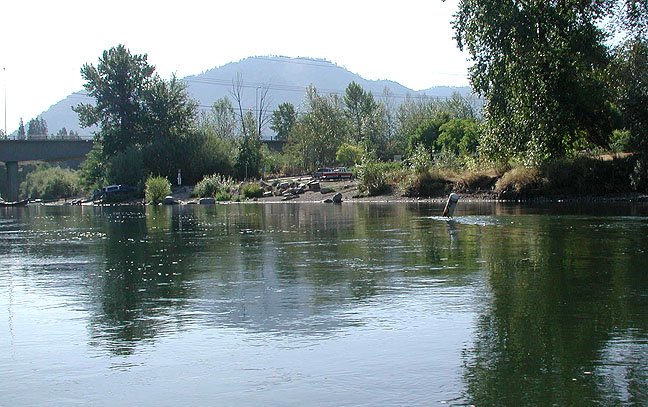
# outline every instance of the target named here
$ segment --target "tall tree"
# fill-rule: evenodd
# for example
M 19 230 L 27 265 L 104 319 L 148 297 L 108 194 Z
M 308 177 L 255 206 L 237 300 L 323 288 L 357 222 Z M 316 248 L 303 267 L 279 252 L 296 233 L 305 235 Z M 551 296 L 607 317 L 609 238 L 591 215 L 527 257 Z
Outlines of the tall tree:
M 567 154 L 573 140 L 582 137 L 595 144 L 605 145 L 610 128 L 609 115 L 606 102 L 609 98 L 602 74 L 608 62 L 607 51 L 603 43 L 605 36 L 599 24 L 607 14 L 611 1 L 605 0 L 582 1 L 578 0 L 461 0 L 454 22 L 459 48 L 468 50 L 474 63 L 469 72 L 473 88 L 486 98 L 485 115 L 487 129 L 482 146 L 491 158 L 505 160 L 516 157 L 532 164 Z
M 307 91 L 307 112 L 300 117 L 289 139 L 289 149 L 297 158 L 304 170 L 310 171 L 320 166 L 331 165 L 335 160 L 337 150 L 343 141 L 348 138 L 347 127 L 347 121 L 345 117 L 343 105 L 339 97 L 334 94 L 326 96 L 320 95 L 314 87 L 310 87 Z
M 619 106 L 621 110 L 625 127 L 631 132 L 631 146 L 643 155 L 648 160 L 648 39 L 636 37 L 628 40 L 616 48 L 612 72 Z
M 76 107 L 82 126 L 99 125 L 101 130 L 96 134 L 97 142 L 103 145 L 97 152 L 106 163 L 104 167 L 108 178 L 115 182 L 139 182 L 139 178 L 152 173 L 174 179 L 177 171 L 186 165 L 186 156 L 191 149 L 189 145 L 195 132 L 197 105 L 188 95 L 185 84 L 173 76 L 167 82 L 155 74 L 155 67 L 147 63 L 147 55 L 133 55 L 122 44 L 104 52 L 97 67 L 87 64 L 81 70 L 87 92 L 96 99 L 96 104 L 82 104 Z
M 297 114 L 294 106 L 290 103 L 281 103 L 272 115 L 271 128 L 276 134 L 276 139 L 284 141 L 288 139 L 293 127 L 297 120 Z
M 150 134 L 144 126 L 145 122 L 144 96 L 156 79 L 155 68 L 147 62 L 147 55 L 134 55 L 122 44 L 103 52 L 97 66 L 86 64 L 81 68 L 81 74 L 85 82 L 84 86 L 89 95 L 95 99 L 96 104 L 80 104 L 73 109 L 78 113 L 81 125 L 85 127 L 98 125 L 102 128 L 97 135 L 103 146 L 102 152 L 104 156 L 109 157 L 124 151 L 131 146 L 145 144 L 150 138 Z
M 27 129 L 27 137 L 30 138 L 37 136 L 47 136 L 48 132 L 46 121 L 42 117 L 37 117 L 32 119 L 28 122 Z
M 26 139 L 26 133 L 24 124 L 22 118 L 20 118 L 19 127 L 17 133 L 17 138 L 18 140 L 22 140 Z

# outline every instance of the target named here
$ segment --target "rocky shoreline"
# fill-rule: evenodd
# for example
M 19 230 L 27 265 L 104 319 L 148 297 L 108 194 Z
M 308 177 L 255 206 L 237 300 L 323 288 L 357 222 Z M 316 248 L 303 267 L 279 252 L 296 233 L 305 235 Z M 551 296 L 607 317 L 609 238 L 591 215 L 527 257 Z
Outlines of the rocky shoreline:
M 364 196 L 359 192 L 357 180 L 345 181 L 330 181 L 314 183 L 309 177 L 283 180 L 278 183 L 263 183 L 265 191 L 262 197 L 238 201 L 217 202 L 212 198 L 198 198 L 192 196 L 193 186 L 173 187 L 171 195 L 166 197 L 162 205 L 205 205 L 243 203 L 332 203 L 355 202 L 392 203 L 406 203 L 417 202 L 444 203 L 447 199 L 447 195 L 434 197 L 407 197 L 396 191 L 376 196 Z M 639 193 L 625 193 L 595 196 L 578 196 L 574 195 L 521 197 L 506 197 L 499 196 L 491 191 L 479 190 L 477 191 L 456 191 L 464 202 L 511 202 L 522 203 L 567 202 L 609 203 L 614 202 L 648 202 L 648 195 Z M 37 200 L 29 201 L 29 205 L 41 204 L 46 205 L 83 205 L 104 206 L 127 205 L 147 205 L 144 199 L 127 200 L 122 202 L 105 202 L 85 197 L 76 197 L 52 201 Z

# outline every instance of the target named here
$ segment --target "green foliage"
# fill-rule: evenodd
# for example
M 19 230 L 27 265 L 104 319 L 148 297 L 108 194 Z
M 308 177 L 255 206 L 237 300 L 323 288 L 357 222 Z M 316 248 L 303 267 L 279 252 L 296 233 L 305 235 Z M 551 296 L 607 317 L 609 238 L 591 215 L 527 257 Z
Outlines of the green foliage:
M 26 138 L 26 133 L 24 123 L 22 118 L 21 116 L 17 133 L 17 139 L 20 140 L 25 140 Z
M 607 145 L 607 136 L 611 131 L 609 93 L 604 81 L 604 72 L 608 59 L 600 23 L 605 16 L 600 1 L 581 1 L 549 2 L 537 0 L 526 2 L 523 7 L 515 2 L 461 0 L 454 22 L 459 48 L 468 50 L 474 63 L 470 71 L 470 78 L 474 89 L 486 98 L 485 116 L 487 125 L 481 147 L 486 156 L 495 161 L 508 161 L 516 157 L 529 165 L 568 155 L 569 143 L 563 143 L 563 138 L 581 132 L 589 143 L 603 146 Z
M 421 145 L 431 152 L 437 150 L 437 142 L 440 132 L 441 126 L 450 120 L 450 115 L 444 112 L 436 114 L 435 117 L 423 120 L 409 137 L 408 144 L 408 150 L 410 154 L 415 150 L 417 146 Z
M 440 150 L 450 152 L 459 156 L 472 156 L 476 154 L 479 143 L 480 133 L 480 124 L 474 119 L 459 119 L 455 118 L 439 126 L 439 136 L 436 143 Z
M 42 117 L 36 117 L 38 118 L 32 119 L 28 122 L 27 131 L 27 138 L 31 138 L 35 136 L 39 136 L 46 137 L 48 134 L 48 130 L 46 122 Z
M 597 195 L 630 191 L 632 178 L 627 175 L 632 173 L 632 160 L 626 159 L 603 160 L 596 158 L 582 156 L 571 159 L 556 160 L 546 164 L 539 169 L 542 177 L 542 193 L 546 195 Z
M 120 179 L 129 178 L 129 184 L 141 184 L 144 174 L 154 173 L 173 178 L 186 162 L 187 154 L 194 153 L 194 141 L 197 105 L 188 95 L 185 84 L 172 76 L 168 82 L 155 75 L 155 68 L 147 62 L 147 55 L 133 55 L 122 44 L 104 52 L 97 66 L 85 64 L 80 72 L 86 82 L 84 86 L 90 95 L 97 101 L 93 104 L 81 104 L 74 108 L 83 126 L 101 125 L 95 141 L 102 146 L 95 153 L 102 165 L 92 162 L 92 167 L 85 171 L 89 183 L 96 183 L 100 176 L 98 172 L 103 169 L 103 178 Z M 125 171 L 129 165 L 134 165 L 130 175 Z M 139 153 L 141 159 L 138 164 L 134 160 Z
M 418 144 L 407 160 L 409 167 L 413 170 L 415 174 L 418 174 L 426 172 L 430 170 L 432 166 L 432 161 L 431 156 L 429 152 L 423 144 Z
M 239 179 L 246 179 L 258 177 L 260 174 L 263 158 L 261 150 L 262 143 L 258 135 L 254 134 L 249 135 L 243 135 L 240 141 L 235 167 L 235 171 Z
M 82 163 L 80 169 L 80 182 L 83 189 L 87 191 L 94 191 L 108 184 L 106 177 L 106 163 L 104 162 L 101 142 L 94 141 L 92 150 L 88 154 Z
M 622 152 L 627 152 L 631 150 L 631 144 L 632 136 L 629 130 L 614 130 L 610 138 L 610 147 L 611 151 L 619 153 Z
M 630 133 L 628 141 L 630 150 L 641 153 L 648 158 L 648 39 L 632 38 L 615 49 L 615 57 L 612 69 L 618 103 L 623 116 L 625 126 Z
M 349 139 L 352 143 L 359 144 L 363 144 L 368 149 L 373 152 L 379 157 L 383 157 L 387 147 L 386 143 L 387 123 L 386 111 L 385 106 L 376 102 L 371 92 L 365 91 L 361 86 L 353 82 L 346 87 L 344 98 L 344 112 L 349 124 Z
M 244 183 L 241 187 L 241 195 L 248 199 L 257 198 L 261 198 L 263 195 L 263 188 L 257 183 L 252 182 L 250 183 Z
M 104 143 L 103 153 L 105 157 L 110 157 L 134 144 L 145 144 L 151 135 L 144 126 L 145 105 L 144 96 L 157 78 L 155 74 L 155 67 L 149 64 L 146 55 L 133 55 L 122 44 L 103 52 L 97 67 L 86 63 L 81 70 L 81 75 L 86 82 L 84 86 L 89 95 L 96 100 L 96 104 L 81 104 L 73 109 L 78 113 L 81 125 L 85 127 L 96 125 L 100 125 L 101 129 L 97 136 Z
M 634 191 L 644 192 L 648 192 L 648 167 L 643 160 L 636 160 L 632 169 L 629 179 L 631 187 Z
M 167 178 L 159 176 L 150 176 L 145 183 L 145 198 L 147 202 L 154 204 L 158 204 L 163 201 L 165 197 L 171 194 L 171 184 Z
M 435 197 L 447 195 L 447 194 L 452 188 L 452 183 L 445 177 L 441 171 L 434 169 L 428 169 L 423 171 L 415 171 L 411 172 L 401 179 L 400 183 L 400 187 L 404 192 L 404 196 L 415 197 Z
M 360 192 L 368 195 L 369 196 L 377 196 L 388 192 L 392 189 L 389 181 L 390 172 L 399 164 L 379 162 L 373 158 L 364 156 L 362 162 L 356 169 L 357 170 L 356 175 L 358 182 L 358 188 Z
M 289 151 L 303 171 L 310 172 L 319 167 L 329 165 L 335 161 L 335 155 L 341 143 L 347 140 L 347 123 L 341 102 L 337 95 L 322 96 L 318 94 L 316 89 L 310 87 L 307 92 L 307 112 L 301 116 L 290 135 L 289 142 Z
M 215 198 L 220 195 L 231 194 L 234 185 L 234 181 L 232 178 L 219 174 L 212 174 L 214 175 L 207 176 L 197 183 L 193 190 L 193 194 L 198 197 L 213 197 Z
M 131 146 L 125 150 L 114 155 L 107 160 L 105 171 L 106 184 L 123 184 L 131 186 L 138 186 L 141 188 L 143 181 L 146 177 L 145 156 L 141 149 L 136 146 Z
M 26 179 L 20 186 L 20 195 L 25 198 L 36 199 L 56 199 L 69 197 L 77 195 L 81 192 L 79 174 L 74 171 L 57 167 L 42 167 L 27 175 Z
M 272 113 L 271 124 L 270 128 L 276 133 L 276 139 L 284 141 L 288 139 L 293 128 L 297 120 L 297 114 L 293 105 L 289 103 L 283 103 L 278 106 L 278 108 Z
M 364 152 L 363 148 L 360 146 L 344 142 L 346 143 L 341 144 L 336 153 L 336 162 L 342 165 L 350 167 L 357 164 L 361 162 L 362 156 Z

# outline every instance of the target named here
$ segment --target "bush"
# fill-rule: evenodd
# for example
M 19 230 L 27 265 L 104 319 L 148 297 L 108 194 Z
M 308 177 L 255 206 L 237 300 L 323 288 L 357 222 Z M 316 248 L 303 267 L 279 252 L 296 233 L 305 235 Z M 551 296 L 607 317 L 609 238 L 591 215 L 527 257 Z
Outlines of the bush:
M 371 160 L 365 160 L 362 165 L 357 167 L 358 188 L 361 193 L 365 193 L 370 196 L 380 195 L 390 191 L 392 187 L 389 182 L 394 173 L 400 169 L 400 163 L 388 163 Z
M 81 192 L 80 183 L 80 178 L 78 172 L 58 167 L 42 167 L 27 175 L 26 180 L 20 185 L 20 195 L 24 198 L 37 199 L 58 199 L 77 195 Z
M 249 199 L 252 198 L 261 198 L 263 195 L 263 188 L 257 183 L 244 183 L 241 188 L 241 193 L 244 197 Z
M 145 186 L 145 197 L 146 201 L 150 203 L 157 204 L 163 201 L 166 196 L 171 194 L 171 184 L 166 178 L 158 176 L 154 177 L 150 176 L 146 181 Z
M 495 184 L 495 192 L 501 195 L 506 195 L 515 198 L 532 194 L 538 191 L 542 185 L 542 181 L 539 170 L 535 168 L 520 166 L 512 169 L 505 173 Z
M 445 195 L 452 190 L 452 182 L 447 179 L 440 171 L 432 170 L 422 171 L 424 172 L 415 171 L 411 172 L 408 176 L 403 179 L 401 186 L 406 196 L 413 197 L 428 197 L 441 196 Z
M 357 164 L 361 162 L 363 151 L 362 147 L 348 143 L 342 143 L 338 149 L 336 153 L 336 160 L 339 164 L 350 167 Z
M 213 174 L 204 178 L 196 184 L 193 191 L 193 195 L 197 197 L 213 197 L 215 198 L 220 195 L 223 196 L 228 194 L 231 196 L 230 192 L 234 184 L 233 179 L 219 174 Z

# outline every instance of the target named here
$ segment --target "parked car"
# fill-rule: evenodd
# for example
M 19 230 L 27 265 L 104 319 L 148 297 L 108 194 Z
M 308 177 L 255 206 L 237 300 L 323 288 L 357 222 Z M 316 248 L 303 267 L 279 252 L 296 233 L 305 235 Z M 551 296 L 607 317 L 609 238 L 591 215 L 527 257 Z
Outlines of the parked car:
M 328 180 L 351 179 L 353 178 L 353 174 L 344 167 L 333 168 L 329 167 L 325 167 L 317 170 L 312 174 L 313 179 Z
M 117 185 L 109 185 L 100 189 L 100 190 L 94 192 L 93 199 L 104 198 L 110 196 L 125 195 L 135 193 L 137 190 L 137 188 L 131 186 L 119 184 Z

